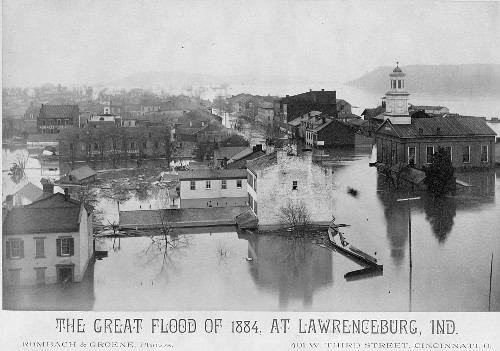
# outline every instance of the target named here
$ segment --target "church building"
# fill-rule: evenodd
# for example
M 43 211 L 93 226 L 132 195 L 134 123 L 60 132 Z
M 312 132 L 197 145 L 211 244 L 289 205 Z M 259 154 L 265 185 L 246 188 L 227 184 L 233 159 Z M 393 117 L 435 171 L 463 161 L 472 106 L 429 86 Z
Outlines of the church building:
M 477 117 L 466 117 L 458 116 L 423 118 L 413 118 L 409 115 L 408 108 L 409 93 L 405 89 L 405 75 L 398 64 L 390 75 L 390 89 L 386 94 L 386 111 L 382 114 L 384 121 L 376 131 L 377 157 L 377 164 L 394 165 L 398 163 L 410 164 L 419 169 L 432 164 L 434 155 L 440 148 L 445 148 L 455 168 L 490 167 L 495 164 L 495 138 L 496 134 L 486 123 L 484 119 Z

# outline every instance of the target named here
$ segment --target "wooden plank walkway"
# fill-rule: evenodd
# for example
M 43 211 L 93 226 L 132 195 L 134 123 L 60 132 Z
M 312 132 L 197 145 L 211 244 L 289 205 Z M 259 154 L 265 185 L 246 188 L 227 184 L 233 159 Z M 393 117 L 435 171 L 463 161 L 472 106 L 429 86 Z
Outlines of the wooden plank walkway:
M 239 206 L 237 207 L 223 207 L 201 208 L 172 209 L 160 210 L 119 211 L 119 226 L 123 229 L 159 229 L 163 227 L 162 218 L 167 222 L 169 226 L 173 228 L 194 227 L 219 226 L 236 225 L 236 217 L 249 209 L 249 206 Z

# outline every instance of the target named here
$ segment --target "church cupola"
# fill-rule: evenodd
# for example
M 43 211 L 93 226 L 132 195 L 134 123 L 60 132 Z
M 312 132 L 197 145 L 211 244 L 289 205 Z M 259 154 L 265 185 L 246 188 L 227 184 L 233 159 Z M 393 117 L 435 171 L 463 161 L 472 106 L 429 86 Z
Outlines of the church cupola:
M 409 93 L 405 89 L 405 75 L 397 63 L 396 67 L 390 75 L 390 90 L 386 94 L 386 111 L 384 114 L 384 120 L 389 119 L 394 124 L 411 124 L 411 118 L 408 112 L 408 103 Z

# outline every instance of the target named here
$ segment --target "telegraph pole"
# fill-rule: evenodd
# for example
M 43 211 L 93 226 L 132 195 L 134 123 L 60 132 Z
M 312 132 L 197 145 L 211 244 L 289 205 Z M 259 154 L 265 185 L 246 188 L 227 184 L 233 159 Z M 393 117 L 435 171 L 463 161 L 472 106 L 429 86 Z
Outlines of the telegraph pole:
M 408 225 L 409 247 L 409 310 L 411 313 L 412 301 L 412 243 L 411 222 L 411 208 L 410 201 L 416 200 L 420 200 L 422 198 L 420 197 L 412 197 L 414 198 L 406 197 L 408 198 L 397 199 L 398 203 L 400 201 L 407 201 L 408 209 Z

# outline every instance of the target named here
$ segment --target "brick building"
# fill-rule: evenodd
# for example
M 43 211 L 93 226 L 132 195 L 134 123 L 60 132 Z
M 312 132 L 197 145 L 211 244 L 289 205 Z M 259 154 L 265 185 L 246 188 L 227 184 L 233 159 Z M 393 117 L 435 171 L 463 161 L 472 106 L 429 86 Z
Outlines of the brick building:
M 336 95 L 336 91 L 326 91 L 323 89 L 320 91 L 311 91 L 292 96 L 288 95 L 280 100 L 280 113 L 283 117 L 283 122 L 286 123 L 311 111 L 319 111 L 327 114 L 335 118 L 337 117 Z
M 247 176 L 248 202 L 253 212 L 258 218 L 259 228 L 267 228 L 278 227 L 282 224 L 280 220 L 280 208 L 290 201 L 297 204 L 303 203 L 310 213 L 312 223 L 328 223 L 331 219 L 333 204 L 333 180 L 331 171 L 313 162 L 311 150 L 305 151 L 299 156 L 291 149 L 282 148 L 275 152 L 247 162 Z
M 78 126 L 79 110 L 78 105 L 42 105 L 37 119 L 37 128 L 39 133 L 46 134 L 58 134 L 63 129 Z
M 389 165 L 400 163 L 411 164 L 420 169 L 433 163 L 434 154 L 440 148 L 444 148 L 448 153 L 454 167 L 460 168 L 483 167 L 490 167 L 494 165 L 495 159 L 495 138 L 496 134 L 486 123 L 485 119 L 474 117 L 463 117 L 459 116 L 424 118 L 413 118 L 409 116 L 408 105 L 409 94 L 405 89 L 405 75 L 398 65 L 390 75 L 390 84 L 391 88 L 386 94 L 386 109 L 382 116 L 385 122 L 376 130 L 377 162 Z
M 96 160 L 134 158 L 150 158 L 165 157 L 169 151 L 171 140 L 171 132 L 169 127 L 153 127 L 131 128 L 125 127 L 105 126 L 98 128 L 93 128 L 89 126 L 82 128 L 76 128 L 66 129 L 61 132 L 58 137 L 59 145 L 59 153 L 61 161 Z

